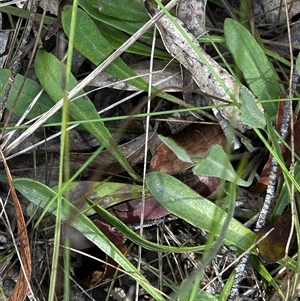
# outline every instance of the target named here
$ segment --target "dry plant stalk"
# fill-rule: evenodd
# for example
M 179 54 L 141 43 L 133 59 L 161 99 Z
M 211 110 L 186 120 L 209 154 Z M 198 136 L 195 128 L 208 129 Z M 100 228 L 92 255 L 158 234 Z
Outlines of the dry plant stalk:
M 12 197 L 14 205 L 16 216 L 18 231 L 20 242 L 20 260 L 21 268 L 17 282 L 11 295 L 8 301 L 14 301 L 19 300 L 21 301 L 25 299 L 29 288 L 29 284 L 31 277 L 31 256 L 28 235 L 24 218 L 22 209 L 19 201 L 14 187 L 12 183 L 12 177 L 4 156 L 4 155 L 1 149 L 0 151 L 3 162 L 6 174 Z

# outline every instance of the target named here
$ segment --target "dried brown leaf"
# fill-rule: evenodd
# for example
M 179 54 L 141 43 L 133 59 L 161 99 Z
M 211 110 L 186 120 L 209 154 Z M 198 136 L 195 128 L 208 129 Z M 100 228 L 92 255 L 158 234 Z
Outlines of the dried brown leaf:
M 212 145 L 217 144 L 222 145 L 220 146 L 225 147 L 227 142 L 222 130 L 218 125 L 213 125 L 193 124 L 180 132 L 174 135 L 170 136 L 175 142 L 181 146 L 187 151 L 190 156 L 197 157 L 201 157 L 205 155 L 207 151 Z M 150 166 L 151 171 L 158 171 L 170 174 L 175 174 L 183 171 L 193 165 L 190 163 L 184 162 L 179 159 L 164 143 L 162 143 L 158 148 L 156 156 L 153 157 L 151 161 Z
M 110 212 L 121 220 L 126 224 L 135 224 L 140 223 L 140 219 L 142 210 L 142 204 L 141 200 L 132 200 L 113 207 L 109 209 Z M 154 220 L 159 219 L 169 214 L 168 210 L 163 207 L 152 197 L 147 197 L 145 203 L 145 207 L 143 212 L 145 221 Z
M 15 210 L 19 237 L 20 243 L 20 255 L 21 267 L 17 281 L 17 282 L 9 299 L 9 301 L 14 301 L 19 300 L 21 301 L 25 299 L 29 288 L 29 284 L 31 277 L 31 256 L 28 235 L 24 218 L 21 206 L 19 201 L 14 187 L 12 183 L 12 179 L 9 168 L 7 164 L 2 150 L 0 150 L 1 155 L 6 174 L 12 197 Z
M 205 32 L 205 13 L 206 1 L 190 0 L 192 1 L 179 1 L 177 7 L 177 17 L 182 21 L 183 21 L 187 28 L 196 38 Z M 191 72 L 186 69 L 183 65 L 181 65 L 182 73 L 183 90 L 182 92 L 184 100 L 189 103 L 192 103 L 193 97 L 192 92 L 188 92 L 194 90 L 195 83 Z
M 183 21 L 186 26 L 187 29 L 196 37 L 198 37 L 205 32 L 205 23 L 206 15 L 205 17 L 206 0 L 191 0 L 189 1 L 179 1 L 177 7 L 177 17 L 181 20 Z
M 276 218 L 274 220 L 261 230 L 257 234 L 257 240 L 264 236 L 269 230 L 274 229 L 266 238 L 259 242 L 257 246 L 259 250 L 259 256 L 265 263 L 270 264 L 276 263 L 279 260 L 285 256 L 285 251 L 288 240 L 290 234 L 292 218 L 291 218 L 291 212 L 287 212 Z M 294 233 L 292 243 L 295 238 L 295 231 Z

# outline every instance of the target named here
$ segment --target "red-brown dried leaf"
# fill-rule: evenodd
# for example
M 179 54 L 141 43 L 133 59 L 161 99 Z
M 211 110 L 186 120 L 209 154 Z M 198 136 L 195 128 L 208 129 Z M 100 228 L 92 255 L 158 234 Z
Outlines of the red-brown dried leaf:
M 187 151 L 190 156 L 197 157 L 204 156 L 207 151 L 212 145 L 217 144 L 221 145 L 222 147 L 226 147 L 226 139 L 220 126 L 216 125 L 197 124 L 193 124 L 176 134 L 170 136 L 175 142 L 181 146 Z M 170 174 L 175 174 L 183 171 L 193 165 L 191 163 L 183 162 L 162 142 L 158 148 L 157 153 L 152 159 L 150 165 L 150 171 L 158 171 Z
M 140 218 L 142 209 L 142 205 L 141 200 L 132 200 L 113 207 L 108 210 L 126 224 L 136 224 L 140 223 Z M 144 219 L 146 221 L 152 220 L 156 220 L 164 217 L 165 216 L 169 215 L 169 212 L 163 207 L 152 197 L 148 197 L 145 202 Z
M 196 191 L 201 194 L 201 196 L 207 197 L 216 192 L 221 182 L 221 179 L 216 177 L 200 176 L 198 176 L 198 178 L 202 186 L 203 186 L 202 191 Z

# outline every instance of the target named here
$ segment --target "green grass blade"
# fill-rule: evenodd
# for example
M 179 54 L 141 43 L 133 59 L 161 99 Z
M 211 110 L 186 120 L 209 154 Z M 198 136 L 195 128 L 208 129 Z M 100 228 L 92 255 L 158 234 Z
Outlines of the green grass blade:
M 103 122 L 101 121 L 97 111 L 92 103 L 88 98 L 84 96 L 74 101 L 69 104 L 69 111 L 70 115 L 73 120 L 88 120 L 95 119 L 100 121 L 96 123 L 83 124 L 83 127 L 97 138 L 103 145 L 116 159 L 135 180 L 141 179 L 134 171 L 117 146 L 112 137 L 109 131 L 105 126 Z M 35 70 L 41 84 L 54 102 L 58 101 L 64 96 L 64 92 L 62 88 L 62 83 L 64 82 L 65 66 L 56 57 L 42 50 L 37 53 L 35 63 Z M 70 75 L 68 90 L 70 90 L 78 84 L 74 76 Z
M 279 286 L 274 278 L 269 272 L 265 266 L 259 259 L 258 257 L 250 256 L 250 260 L 249 260 L 251 264 L 254 268 L 266 281 L 268 283 L 273 286 L 276 290 L 278 292 L 282 294 L 282 292 Z M 285 264 L 284 264 L 281 266 L 286 267 L 286 261 Z M 285 259 L 284 259 L 281 261 L 285 261 Z
M 140 284 L 155 300 L 164 300 L 164 298 L 159 294 L 157 290 L 153 288 L 147 280 L 129 261 L 111 241 L 104 235 L 88 217 L 81 213 L 69 202 L 63 198 L 62 203 L 61 217 L 62 221 L 69 220 L 70 225 L 82 233 L 105 253 L 112 258 Z M 45 185 L 44 185 L 39 182 L 28 179 L 17 179 L 13 181 L 13 183 L 17 190 L 29 200 L 29 201 L 42 208 L 47 208 L 47 211 L 55 215 L 57 211 L 56 204 L 57 193 Z M 70 220 L 69 212 L 74 213 L 74 217 Z
M 6 6 L 0 6 L 0 12 L 7 13 L 5 14 L 12 15 L 18 17 L 23 18 L 27 20 L 29 19 L 30 11 L 25 8 L 23 9 L 17 7 L 11 6 L 13 5 L 10 5 Z M 41 14 L 36 14 L 35 19 L 35 21 L 39 23 L 43 20 L 43 24 L 47 24 L 48 25 L 53 23 L 54 21 L 55 23 L 56 18 Z
M 110 224 L 117 228 L 123 235 L 140 246 L 144 248 L 152 251 L 163 252 L 173 252 L 177 253 L 188 252 L 203 250 L 204 246 L 184 247 L 175 247 L 162 245 L 154 243 L 145 239 L 138 235 L 127 226 L 121 221 L 106 210 L 100 206 L 95 204 L 94 202 L 87 200 L 88 204 L 103 218 Z

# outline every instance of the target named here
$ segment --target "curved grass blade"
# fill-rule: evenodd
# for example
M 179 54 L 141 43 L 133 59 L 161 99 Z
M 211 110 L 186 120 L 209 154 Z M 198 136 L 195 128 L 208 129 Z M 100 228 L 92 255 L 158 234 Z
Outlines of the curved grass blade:
M 69 224 L 82 233 L 92 242 L 115 261 L 137 281 L 154 299 L 163 301 L 165 299 L 151 285 L 147 280 L 129 261 L 121 252 L 99 229 L 88 217 L 78 211 L 78 209 L 65 199 L 63 197 L 62 202 L 61 218 L 64 221 L 68 220 Z M 45 185 L 39 182 L 33 180 L 20 178 L 13 181 L 15 188 L 31 202 L 40 207 L 47 208 L 47 211 L 55 215 L 56 213 L 56 204 L 55 200 L 57 197 L 57 193 Z M 75 213 L 71 219 L 69 215 L 70 212 Z
M 175 247 L 162 245 L 154 243 L 145 239 L 138 235 L 127 226 L 121 221 L 106 210 L 104 208 L 89 200 L 87 200 L 88 204 L 102 217 L 110 224 L 117 228 L 123 235 L 140 246 L 144 248 L 152 251 L 163 252 L 173 252 L 177 253 L 188 252 L 203 250 L 204 248 L 203 246 L 185 247 Z

